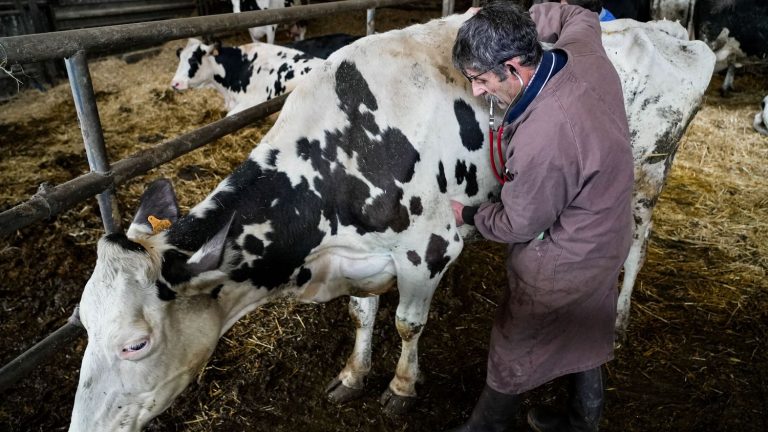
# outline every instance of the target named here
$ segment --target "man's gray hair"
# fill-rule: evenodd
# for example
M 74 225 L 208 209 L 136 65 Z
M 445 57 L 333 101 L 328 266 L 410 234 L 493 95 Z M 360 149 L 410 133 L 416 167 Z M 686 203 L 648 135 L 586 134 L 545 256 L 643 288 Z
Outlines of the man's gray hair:
M 537 65 L 542 55 L 542 49 L 539 42 L 535 24 L 528 13 L 515 4 L 509 1 L 494 1 L 485 6 L 469 19 L 460 27 L 453 48 L 453 62 L 455 67 L 462 72 L 471 69 L 481 72 L 492 70 L 502 81 L 506 78 L 504 62 L 515 57 L 520 57 L 520 61 L 523 66 Z

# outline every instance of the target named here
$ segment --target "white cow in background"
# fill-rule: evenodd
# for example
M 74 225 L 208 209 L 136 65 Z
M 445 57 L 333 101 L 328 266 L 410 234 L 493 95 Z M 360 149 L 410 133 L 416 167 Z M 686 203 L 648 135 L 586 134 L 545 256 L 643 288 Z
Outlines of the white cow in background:
M 294 0 L 231 0 L 234 13 L 291 7 L 295 4 Z M 249 28 L 249 33 L 253 41 L 255 42 L 266 36 L 266 42 L 273 45 L 278 25 L 276 24 L 262 26 Z M 302 22 L 298 22 L 291 26 L 290 31 L 295 40 L 303 40 L 306 32 L 306 23 Z
M 464 14 L 363 38 L 333 54 L 291 93 L 274 126 L 241 165 L 183 218 L 169 181 L 156 181 L 146 191 L 128 234 L 109 234 L 99 241 L 96 266 L 80 301 L 80 316 L 88 335 L 70 427 L 70 432 L 138 431 L 167 408 L 205 365 L 221 337 L 241 316 L 274 299 L 290 295 L 306 302 L 320 302 L 350 294 L 350 312 L 356 327 L 356 341 L 349 359 L 327 389 L 330 399 L 341 402 L 361 396 L 372 362 L 371 342 L 379 295 L 397 285 L 399 297 L 395 323 L 403 345 L 396 371 L 381 399 L 386 414 L 401 413 L 414 403 L 419 370 L 417 349 L 434 291 L 445 271 L 463 249 L 463 236 L 473 234 L 473 226 L 456 227 L 449 201 L 453 199 L 475 206 L 499 192 L 491 172 L 484 129 L 488 123 L 488 105 L 472 95 L 471 87 L 451 63 L 451 50 L 458 27 L 470 15 Z M 702 43 L 688 40 L 679 24 L 644 24 L 622 19 L 604 26 L 604 44 L 623 82 L 635 162 L 635 243 L 626 265 L 626 281 L 633 281 L 640 267 L 650 226 L 650 215 L 682 135 L 700 103 L 714 66 L 714 54 Z
M 191 38 L 185 47 L 178 50 L 179 64 L 171 83 L 173 89 L 179 91 L 195 88 L 211 87 L 216 89 L 224 99 L 227 115 L 231 115 L 274 98 L 292 90 L 315 67 L 324 61 L 291 48 L 258 42 L 236 47 L 222 47 L 219 43 L 208 45 L 197 39 Z

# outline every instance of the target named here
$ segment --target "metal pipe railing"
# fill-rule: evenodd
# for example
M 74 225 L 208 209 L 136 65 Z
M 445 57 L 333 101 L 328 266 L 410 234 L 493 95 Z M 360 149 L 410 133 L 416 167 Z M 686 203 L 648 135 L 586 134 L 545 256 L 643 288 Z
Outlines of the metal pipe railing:
M 88 161 L 91 171 L 105 174 L 109 172 L 110 168 L 94 92 L 85 51 L 79 51 L 71 57 L 64 59 L 68 75 Z M 120 214 L 114 187 L 109 187 L 108 189 L 98 194 L 97 199 L 103 224 L 106 232 L 111 233 L 122 231 Z
M 79 318 L 79 310 L 77 306 L 66 324 L 4 366 L 0 371 L 0 392 L 4 392 L 6 388 L 10 387 L 19 380 L 27 375 L 41 362 L 49 358 L 48 353 L 54 351 L 59 351 L 84 333 L 84 329 Z
M 350 0 L 333 3 L 282 9 L 180 19 L 11 37 L 0 38 L 0 61 L 6 61 L 10 64 L 29 63 L 67 57 L 67 68 L 80 122 L 91 172 L 57 186 L 41 186 L 31 199 L 0 214 L 0 237 L 10 234 L 20 228 L 55 215 L 97 194 L 105 196 L 99 202 L 107 232 L 119 229 L 119 217 L 113 191 L 116 186 L 221 137 L 238 130 L 281 109 L 288 95 L 284 95 L 207 125 L 124 159 L 109 166 L 85 52 L 97 54 L 209 33 L 242 29 L 265 24 L 281 23 L 321 16 L 330 13 L 369 9 L 367 30 L 372 33 L 374 8 L 394 6 L 411 3 L 416 0 Z M 83 333 L 76 308 L 68 323 L 25 352 L 0 370 L 0 392 L 27 374 L 51 353 Z
M 21 63 L 30 63 L 69 57 L 82 50 L 92 54 L 99 54 L 165 42 L 210 33 L 244 29 L 257 26 L 314 18 L 342 12 L 401 5 L 415 2 L 415 0 L 348 0 L 336 2 L 248 12 L 166 20 L 161 21 L 92 28 L 0 38 L 0 56 L 4 56 L 8 64 Z
M 91 172 L 56 186 L 42 188 L 29 200 L 1 213 L 0 214 L 0 237 L 6 236 L 25 226 L 51 217 L 74 206 L 111 187 L 117 186 L 131 179 L 208 143 L 240 129 L 257 120 L 280 110 L 288 95 L 284 95 L 269 101 L 224 118 L 140 152 L 113 164 L 110 172 Z

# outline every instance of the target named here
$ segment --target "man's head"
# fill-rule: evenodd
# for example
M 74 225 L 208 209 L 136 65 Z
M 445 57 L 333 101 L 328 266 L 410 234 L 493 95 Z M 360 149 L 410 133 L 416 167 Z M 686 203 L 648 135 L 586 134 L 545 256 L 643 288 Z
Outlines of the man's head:
M 497 1 L 486 5 L 464 23 L 459 30 L 453 49 L 453 63 L 471 82 L 475 96 L 488 95 L 496 97 L 502 104 L 509 104 L 522 89 L 520 80 L 527 84 L 542 55 L 542 49 L 537 37 L 536 27 L 529 14 L 518 6 L 509 1 Z

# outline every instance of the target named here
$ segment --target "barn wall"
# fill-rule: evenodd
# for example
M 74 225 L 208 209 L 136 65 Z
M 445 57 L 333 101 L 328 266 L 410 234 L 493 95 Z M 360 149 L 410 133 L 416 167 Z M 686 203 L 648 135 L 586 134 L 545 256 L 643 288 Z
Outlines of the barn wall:
M 195 15 L 200 5 L 222 3 L 224 0 L 0 0 L 0 37 L 15 36 L 36 33 L 151 21 L 185 17 Z M 62 59 L 43 63 L 16 66 L 9 71 L 21 82 L 21 86 L 6 73 L 0 71 L 0 101 L 10 99 L 21 90 L 36 89 L 43 91 L 58 80 L 67 76 Z M 212 9 L 207 6 L 204 10 Z

